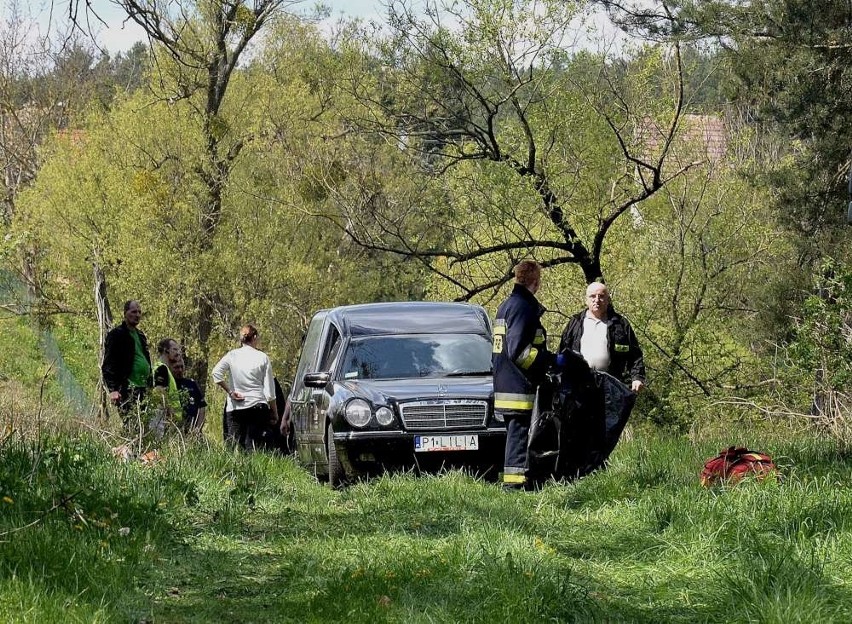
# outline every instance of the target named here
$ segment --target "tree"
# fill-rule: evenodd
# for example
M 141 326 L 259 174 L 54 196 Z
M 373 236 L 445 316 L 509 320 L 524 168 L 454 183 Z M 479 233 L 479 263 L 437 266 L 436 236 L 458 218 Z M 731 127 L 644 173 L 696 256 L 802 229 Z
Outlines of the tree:
M 846 175 L 849 170 L 852 132 L 845 121 L 852 112 L 847 89 L 852 77 L 852 39 L 848 26 L 852 19 L 852 4 L 839 0 L 820 3 L 818 10 L 806 0 L 716 0 L 705 2 L 686 0 L 646 3 L 601 0 L 614 17 L 626 28 L 661 41 L 674 37 L 713 41 L 726 52 L 735 78 L 731 95 L 761 133 L 779 133 L 790 147 L 785 157 L 765 164 L 766 179 L 777 191 L 776 207 L 783 222 L 799 236 L 803 257 L 811 262 L 823 255 L 848 246 L 848 237 L 842 230 L 847 202 Z
M 237 132 L 239 111 L 226 112 L 224 108 L 235 71 L 251 43 L 264 28 L 298 4 L 300 0 L 184 0 L 176 2 L 164 2 L 160 0 L 115 0 L 130 19 L 141 27 L 148 36 L 154 52 L 155 69 L 151 86 L 157 96 L 167 102 L 186 102 L 204 152 L 187 169 L 199 184 L 193 197 L 200 219 L 198 232 L 187 251 L 193 261 L 202 262 L 212 248 L 223 213 L 223 199 L 230 175 L 244 147 L 252 139 L 251 132 Z M 207 378 L 210 339 L 216 302 L 202 282 L 193 292 L 195 312 L 191 320 L 201 352 L 193 367 L 193 373 L 200 381 Z M 79 4 L 71 3 L 71 16 L 77 23 Z
M 108 56 L 96 52 L 90 43 L 68 31 L 70 27 L 61 25 L 43 34 L 35 19 L 13 1 L 0 24 L 0 165 L 3 175 L 3 185 L 0 200 L 4 236 L 14 219 L 19 195 L 33 184 L 41 167 L 43 146 L 52 132 L 75 133 L 75 118 L 83 115 L 89 106 L 108 106 L 114 94 L 113 72 Z M 28 313 L 35 309 L 43 321 L 47 314 L 68 311 L 61 303 L 45 297 L 42 271 L 33 263 L 40 252 L 5 236 L 3 248 L 5 269 L 12 271 L 26 286 L 27 295 L 23 300 L 3 302 L 5 309 L 18 313 Z
M 746 173 L 753 163 L 740 161 L 730 152 L 724 159 L 705 166 L 671 184 L 646 205 L 629 245 L 612 249 L 622 257 L 612 280 L 618 300 L 630 301 L 631 317 L 638 327 L 653 369 L 653 386 L 646 412 L 658 423 L 684 425 L 693 421 L 709 397 L 753 395 L 766 389 L 761 380 L 768 378 L 760 357 L 766 351 L 758 330 L 768 287 L 792 266 L 795 255 L 772 218 L 766 190 L 752 183 Z M 641 279 L 624 273 L 623 266 L 642 266 Z M 748 132 L 734 130 L 731 134 L 746 142 Z
M 758 134 L 773 138 L 779 145 L 753 174 L 773 191 L 770 198 L 777 220 L 785 225 L 798 256 L 769 305 L 777 311 L 773 324 L 777 344 L 800 340 L 802 322 L 794 319 L 808 318 L 814 308 L 813 283 L 824 283 L 823 267 L 829 260 L 841 274 L 850 261 L 849 230 L 844 220 L 850 198 L 847 183 L 851 165 L 852 134 L 846 122 L 852 110 L 848 97 L 852 48 L 849 25 L 852 20 L 852 5 L 836 0 L 815 5 L 801 0 L 714 0 L 706 3 L 687 0 L 647 3 L 602 0 L 614 17 L 628 29 L 660 41 L 672 38 L 710 41 L 723 51 L 732 70 L 731 97 Z M 813 391 L 812 401 L 815 407 L 829 402 L 835 390 L 820 382 L 804 392 Z M 822 357 L 843 360 L 843 349 L 830 350 L 831 340 L 821 343 Z M 818 371 L 829 370 L 820 361 Z M 669 19 L 658 19 L 664 11 Z
M 404 154 L 385 154 L 382 159 L 407 160 L 421 169 L 423 193 L 409 185 L 398 197 L 387 195 L 393 185 L 382 181 L 374 158 L 353 157 L 342 169 L 361 172 L 334 186 L 335 208 L 344 214 L 336 223 L 362 246 L 426 260 L 431 268 L 456 284 L 461 300 L 494 290 L 511 277 L 511 267 L 518 258 L 533 253 L 546 268 L 575 263 L 589 282 L 603 278 L 602 255 L 610 228 L 625 214 L 693 166 L 666 169 L 667 158 L 683 112 L 683 86 L 678 45 L 670 46 L 670 56 L 652 55 L 657 68 L 667 67 L 664 98 L 653 97 L 649 71 L 632 77 L 620 74 L 615 59 L 571 49 L 569 24 L 580 15 L 581 5 L 562 2 L 522 2 L 503 0 L 472 0 L 444 5 L 429 1 L 419 13 L 403 2 L 392 3 L 389 14 L 390 35 L 371 45 L 379 34 L 357 33 L 344 54 L 352 63 L 341 88 L 362 105 L 360 114 L 349 118 L 350 127 L 373 137 L 378 150 L 382 141 Z M 445 234 L 441 240 L 419 234 L 416 225 L 424 222 Z M 652 137 L 644 131 L 650 117 L 661 130 Z
M 312 193 L 323 189 L 309 184 L 312 155 L 323 150 L 324 137 L 336 131 L 338 122 L 317 79 L 324 75 L 322 60 L 330 54 L 315 29 L 293 18 L 272 27 L 269 40 L 259 48 L 253 62 L 235 73 L 221 115 L 232 121 L 231 134 L 252 137 L 233 164 L 222 197 L 222 213 L 215 235 L 202 252 L 205 184 L 193 168 L 204 159 L 206 146 L 190 100 L 165 101 L 142 89 L 116 102 L 110 109 L 93 111 L 76 138 L 61 134 L 48 146 L 44 168 L 33 188 L 23 196 L 13 232 L 17 239 L 40 252 L 37 264 L 44 273 L 49 296 L 92 319 L 91 290 L 93 264 L 108 274 L 113 300 L 140 299 L 145 310 L 144 328 L 152 340 L 167 336 L 180 340 L 194 364 L 207 353 L 218 354 L 233 346 L 239 325 L 251 321 L 260 328 L 264 349 L 270 353 L 278 371 L 288 371 L 298 353 L 301 335 L 315 310 L 344 303 L 416 297 L 420 274 L 388 257 L 379 257 L 352 245 L 335 230 L 320 227 L 306 206 Z M 211 334 L 206 346 L 198 340 L 196 292 L 205 292 L 211 303 Z

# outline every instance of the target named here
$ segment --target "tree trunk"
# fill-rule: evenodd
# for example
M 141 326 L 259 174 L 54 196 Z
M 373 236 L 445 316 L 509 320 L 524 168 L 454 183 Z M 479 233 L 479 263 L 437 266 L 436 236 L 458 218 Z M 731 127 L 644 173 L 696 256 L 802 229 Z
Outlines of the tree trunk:
M 105 354 L 105 341 L 106 335 L 113 325 L 113 319 L 107 296 L 107 286 L 105 273 L 98 262 L 93 261 L 94 293 L 99 333 L 98 367 L 100 372 Z M 97 415 L 104 419 L 108 418 L 108 403 L 107 391 L 103 384 L 102 378 L 99 373 L 99 378 L 96 390 L 98 401 Z
M 209 341 L 212 331 L 213 324 L 212 319 L 214 310 L 208 298 L 201 293 L 196 295 L 196 304 L 198 311 L 197 336 L 200 352 L 198 359 L 193 364 L 192 369 L 192 373 L 202 392 L 206 392 L 208 380 L 210 352 Z
M 584 275 L 587 284 L 591 284 L 595 282 L 605 283 L 603 276 L 599 258 L 594 258 L 590 255 L 580 261 L 580 265 Z

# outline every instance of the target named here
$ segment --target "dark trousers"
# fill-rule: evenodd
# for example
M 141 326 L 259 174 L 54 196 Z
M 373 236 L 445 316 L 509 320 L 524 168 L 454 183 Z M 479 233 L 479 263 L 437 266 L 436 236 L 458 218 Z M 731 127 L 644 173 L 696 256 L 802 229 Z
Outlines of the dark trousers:
M 507 433 L 504 460 L 504 471 L 503 482 L 505 486 L 518 487 L 524 487 L 527 481 L 528 444 L 530 423 L 531 418 L 529 414 L 520 415 L 516 414 L 504 414 Z
M 268 429 L 271 419 L 271 411 L 269 405 L 265 403 L 260 403 L 249 408 L 230 411 L 225 412 L 225 429 L 226 443 L 230 446 L 238 446 L 243 449 L 252 451 L 263 447 L 264 432 Z
M 145 414 L 146 402 L 148 387 L 132 387 L 121 389 L 121 400 L 118 406 L 118 411 L 121 418 L 125 431 L 132 432 L 137 432 L 141 422 L 143 429 L 147 420 Z

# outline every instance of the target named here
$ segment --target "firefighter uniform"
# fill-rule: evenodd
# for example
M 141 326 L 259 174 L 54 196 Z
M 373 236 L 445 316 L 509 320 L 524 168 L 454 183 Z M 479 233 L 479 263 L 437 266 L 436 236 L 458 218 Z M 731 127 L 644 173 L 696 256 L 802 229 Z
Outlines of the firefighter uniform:
M 527 483 L 527 450 L 529 427 L 537 386 L 543 381 L 545 374 L 554 361 L 554 355 L 546 350 L 546 334 L 540 319 L 545 310 L 530 290 L 521 284 L 515 284 L 513 292 L 498 308 L 494 328 L 492 356 L 495 412 L 504 417 L 507 430 L 503 481 L 505 486 L 524 487 Z

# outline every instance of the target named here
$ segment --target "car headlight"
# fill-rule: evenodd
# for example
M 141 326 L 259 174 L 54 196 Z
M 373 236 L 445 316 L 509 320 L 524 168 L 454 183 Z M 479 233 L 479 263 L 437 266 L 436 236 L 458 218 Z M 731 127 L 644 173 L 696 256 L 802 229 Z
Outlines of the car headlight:
M 385 426 L 389 425 L 393 422 L 394 418 L 393 413 L 391 409 L 387 407 L 380 407 L 376 412 L 376 419 L 380 425 Z
M 355 427 L 364 427 L 369 423 L 372 412 L 368 403 L 362 399 L 353 399 L 348 402 L 344 411 L 344 417 L 349 424 Z

